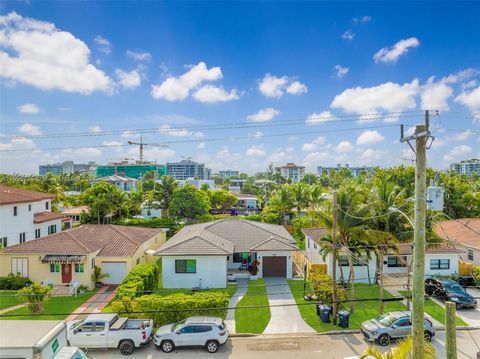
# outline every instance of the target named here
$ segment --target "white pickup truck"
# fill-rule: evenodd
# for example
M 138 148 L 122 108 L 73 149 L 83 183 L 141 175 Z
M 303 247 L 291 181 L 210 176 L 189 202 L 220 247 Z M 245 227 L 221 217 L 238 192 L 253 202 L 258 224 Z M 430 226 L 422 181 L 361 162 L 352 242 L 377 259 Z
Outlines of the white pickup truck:
M 72 321 L 67 323 L 67 340 L 70 345 L 82 348 L 118 348 L 123 355 L 131 355 L 136 348 L 147 344 L 153 339 L 153 321 L 149 319 L 135 319 L 121 318 L 115 313 L 108 314 L 95 314 L 88 316 L 85 320 Z

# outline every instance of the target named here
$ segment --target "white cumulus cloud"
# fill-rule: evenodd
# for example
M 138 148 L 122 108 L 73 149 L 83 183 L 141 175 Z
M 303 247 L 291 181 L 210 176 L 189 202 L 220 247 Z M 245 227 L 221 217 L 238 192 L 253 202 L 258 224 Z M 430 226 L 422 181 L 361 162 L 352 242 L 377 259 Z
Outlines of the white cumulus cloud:
M 274 98 L 279 98 L 283 96 L 285 92 L 295 95 L 299 95 L 307 92 L 308 90 L 307 86 L 299 81 L 293 79 L 287 76 L 277 77 L 268 73 L 267 73 L 262 80 L 259 81 L 258 88 L 259 90 L 264 96 Z
M 427 109 L 436 110 L 442 110 L 446 111 L 449 110 L 448 99 L 453 95 L 453 89 L 449 86 L 443 81 L 435 82 L 434 77 L 430 77 L 426 84 L 422 86 L 421 103 L 422 109 L 427 110 Z
M 254 122 L 266 122 L 271 120 L 280 113 L 280 112 L 273 108 L 264 108 L 266 109 L 261 109 L 256 112 L 253 114 L 247 116 L 247 120 Z
M 133 89 L 141 85 L 141 76 L 140 71 L 136 69 L 131 71 L 125 71 L 120 69 L 116 69 L 115 71 L 116 77 L 117 75 L 117 80 L 120 86 L 126 89 Z
M 304 94 L 302 93 L 307 93 L 308 90 L 306 85 L 298 81 L 294 81 L 286 88 L 287 93 L 295 95 Z
M 26 103 L 17 107 L 18 111 L 23 114 L 38 114 L 40 111 L 40 109 L 38 105 L 31 103 Z
M 349 141 L 341 141 L 341 142 L 336 145 L 338 146 L 335 146 L 335 150 L 340 153 L 344 153 L 352 151 L 354 147 L 353 146 Z
M 99 51 L 103 52 L 107 54 L 111 53 L 112 47 L 112 46 L 109 40 L 100 35 L 97 35 L 94 39 L 94 41 L 98 46 Z
M 225 102 L 233 100 L 238 100 L 239 96 L 237 90 L 234 89 L 228 92 L 223 88 L 212 85 L 204 85 L 193 94 L 193 97 L 196 101 L 206 103 L 210 103 Z
M 152 60 L 152 57 L 150 53 L 148 52 L 136 52 L 129 50 L 127 50 L 126 55 L 135 61 L 141 62 L 144 61 L 144 62 L 148 62 Z
M 414 48 L 419 46 L 420 44 L 419 40 L 414 37 L 409 38 L 401 40 L 392 46 L 390 47 L 385 47 L 381 49 L 376 53 L 374 54 L 373 58 L 376 62 L 391 63 L 395 63 L 398 59 L 398 58 L 407 53 L 410 48 Z
M 259 145 L 259 146 L 254 145 L 247 149 L 246 154 L 249 157 L 261 157 L 265 155 L 266 153 L 266 152 L 263 145 Z
M 54 24 L 29 18 L 25 18 L 12 12 L 0 17 L 0 77 L 24 83 L 45 90 L 57 89 L 69 92 L 76 92 L 84 94 L 89 94 L 95 91 L 112 92 L 113 82 L 107 75 L 89 62 L 90 50 L 84 42 L 74 37 L 71 33 L 57 29 Z
M 459 103 L 467 107 L 477 121 L 480 121 L 480 85 L 478 87 L 470 91 L 465 91 L 463 92 L 455 98 L 455 102 Z
M 472 148 L 470 146 L 466 145 L 460 145 L 462 146 L 457 146 L 450 150 L 442 159 L 446 162 L 451 162 L 455 160 L 459 160 L 464 158 L 462 157 L 472 152 Z
M 346 31 L 342 34 L 342 38 L 345 40 L 350 41 L 354 39 L 355 35 L 352 30 L 348 30 Z
M 348 67 L 344 67 L 340 65 L 336 65 L 335 68 L 337 78 L 343 78 L 349 72 L 349 68 Z
M 377 131 L 375 130 L 365 130 L 365 131 L 361 133 L 357 139 L 356 144 L 359 145 L 369 145 L 377 143 L 382 141 L 385 139 L 384 136 Z
M 320 113 L 312 113 L 306 118 L 305 123 L 309 125 L 314 125 L 336 120 L 335 116 L 329 111 L 324 111 Z
M 34 136 L 41 135 L 42 135 L 42 132 L 39 127 L 29 123 L 23 123 L 18 129 L 21 133 Z
M 188 137 L 201 138 L 205 135 L 201 132 L 197 132 L 184 128 L 180 128 L 172 127 L 169 125 L 164 125 L 160 128 L 159 132 L 163 134 L 175 137 Z
M 302 151 L 310 152 L 316 150 L 318 147 L 318 145 L 314 143 L 304 143 L 302 147 Z

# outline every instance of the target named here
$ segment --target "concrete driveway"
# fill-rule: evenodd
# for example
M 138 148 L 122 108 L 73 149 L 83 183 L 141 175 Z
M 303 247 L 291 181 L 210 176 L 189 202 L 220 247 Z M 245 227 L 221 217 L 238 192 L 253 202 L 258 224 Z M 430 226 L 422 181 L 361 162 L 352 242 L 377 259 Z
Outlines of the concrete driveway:
M 307 325 L 301 316 L 297 306 L 293 305 L 294 306 L 276 307 L 270 307 L 271 318 L 263 333 L 268 334 L 293 333 L 312 333 L 316 331 Z M 265 278 L 267 293 L 270 306 L 285 304 L 295 304 L 295 301 L 288 285 L 286 278 Z

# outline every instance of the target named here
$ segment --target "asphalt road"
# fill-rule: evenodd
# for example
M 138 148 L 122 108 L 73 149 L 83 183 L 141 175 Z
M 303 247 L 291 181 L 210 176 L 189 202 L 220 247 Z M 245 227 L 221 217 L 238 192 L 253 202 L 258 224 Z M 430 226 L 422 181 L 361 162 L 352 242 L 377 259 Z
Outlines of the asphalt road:
M 359 355 L 368 346 L 360 334 L 316 335 L 306 335 L 274 335 L 245 338 L 232 338 L 215 354 L 209 354 L 201 348 L 191 349 L 180 349 L 168 355 L 156 349 L 153 344 L 139 349 L 129 358 L 134 359 L 173 358 L 185 359 L 210 358 L 220 359 L 227 358 L 247 358 L 286 359 L 315 357 L 325 359 L 329 358 L 336 359 L 342 359 L 349 356 Z M 463 330 L 457 332 L 458 359 L 476 359 L 476 354 L 480 349 L 476 346 L 475 341 L 480 345 L 480 330 Z M 437 332 L 436 336 L 432 342 L 437 350 L 437 358 L 445 358 L 445 332 Z M 115 358 L 121 357 L 117 349 L 107 351 L 90 351 L 89 354 L 98 359 Z

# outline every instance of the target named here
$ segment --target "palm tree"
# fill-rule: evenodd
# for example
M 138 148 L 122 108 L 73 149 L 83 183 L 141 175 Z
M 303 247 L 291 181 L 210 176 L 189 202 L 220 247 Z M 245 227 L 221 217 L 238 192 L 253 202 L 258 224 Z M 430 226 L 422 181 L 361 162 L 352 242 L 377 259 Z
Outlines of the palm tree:
M 366 242 L 366 238 L 364 222 L 363 218 L 367 216 L 367 209 L 363 204 L 365 197 L 363 190 L 359 187 L 355 186 L 348 186 L 337 191 L 337 209 L 328 208 L 325 212 L 319 212 L 318 215 L 320 220 L 331 233 L 333 228 L 333 210 L 336 210 L 337 224 L 337 234 L 338 232 L 337 242 L 339 246 L 338 250 L 347 253 L 346 258 L 349 266 L 351 283 L 351 297 L 350 312 L 353 314 L 355 310 L 355 273 L 353 263 L 353 257 L 362 255 L 366 252 L 362 248 Z
M 301 210 L 305 208 L 309 205 L 310 201 L 310 191 L 309 186 L 304 183 L 300 182 L 299 183 L 293 184 L 290 188 L 292 196 L 292 205 L 296 208 L 298 217 L 300 214 Z
M 392 348 L 388 351 L 384 353 L 380 352 L 377 348 L 370 346 L 364 351 L 360 358 L 363 359 L 368 359 L 372 358 L 377 359 L 411 359 L 412 343 L 412 338 L 408 336 L 408 338 L 400 342 L 397 346 Z M 423 353 L 425 359 L 436 359 L 435 351 L 434 347 L 428 342 L 424 342 L 424 349 Z
M 161 179 L 161 183 L 156 186 L 156 190 L 158 191 L 156 195 L 156 200 L 160 203 L 162 211 L 162 218 L 169 218 L 169 207 L 173 197 L 174 192 L 178 188 L 178 184 L 174 177 L 164 175 Z
M 279 213 L 282 224 L 285 224 L 285 216 L 287 212 L 291 211 L 293 204 L 293 200 L 289 186 L 283 185 L 277 188 L 274 192 L 271 198 L 270 197 L 269 205 L 273 208 Z

